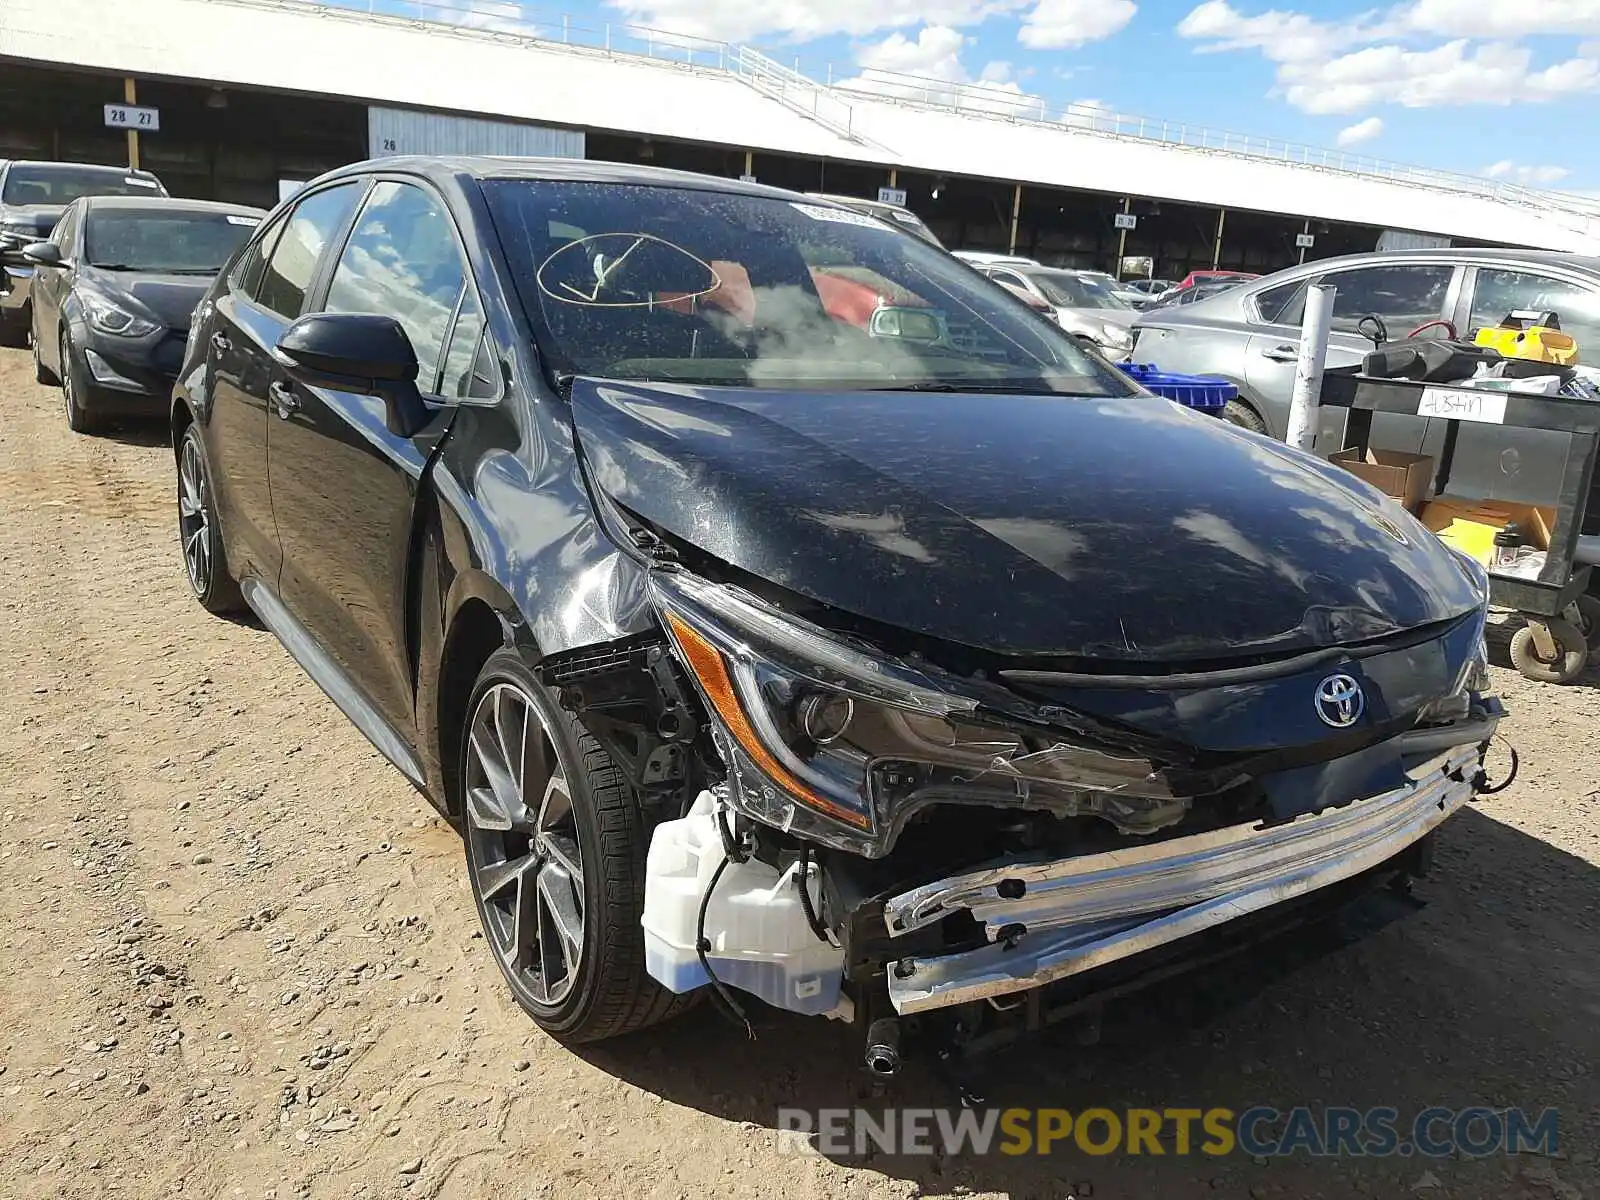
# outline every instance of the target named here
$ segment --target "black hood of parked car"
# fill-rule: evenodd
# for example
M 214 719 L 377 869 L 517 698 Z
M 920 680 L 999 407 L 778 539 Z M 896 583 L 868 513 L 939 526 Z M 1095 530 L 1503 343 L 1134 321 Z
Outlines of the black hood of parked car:
M 1139 663 L 1220 662 L 1366 641 L 1461 616 L 1479 603 L 1473 586 L 1450 552 L 1404 511 L 1334 466 L 1153 397 L 1087 398 L 1043 395 L 785 391 L 576 380 L 571 393 L 578 438 L 597 485 L 646 521 L 733 567 L 846 614 L 1004 656 L 1113 660 L 1118 671 Z
M 184 332 L 188 330 L 194 311 L 212 284 L 215 275 L 142 273 L 87 267 L 80 272 L 80 278 L 98 291 L 113 297 L 120 296 L 130 297 L 152 316 L 173 330 Z

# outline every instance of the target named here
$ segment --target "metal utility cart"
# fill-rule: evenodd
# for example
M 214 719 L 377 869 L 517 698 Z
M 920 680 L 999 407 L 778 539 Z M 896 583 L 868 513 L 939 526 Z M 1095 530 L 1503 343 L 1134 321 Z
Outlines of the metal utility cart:
M 1555 516 L 1544 566 L 1535 579 L 1515 578 L 1490 572 L 1490 606 L 1520 613 L 1528 623 L 1511 638 L 1511 659 L 1525 677 L 1542 682 L 1568 683 L 1586 668 L 1592 646 L 1600 642 L 1600 601 L 1586 594 L 1592 568 L 1574 560 L 1594 480 L 1597 448 L 1600 444 L 1600 401 L 1366 377 L 1353 367 L 1325 371 L 1319 400 L 1323 407 L 1347 409 L 1343 446 L 1368 451 L 1373 412 L 1411 415 L 1445 421 L 1446 428 L 1432 489 L 1433 497 L 1445 496 L 1450 481 L 1458 434 L 1463 421 L 1564 432 L 1570 437 L 1564 468 L 1552 486 Z M 1467 491 L 1453 494 L 1464 500 L 1493 500 Z

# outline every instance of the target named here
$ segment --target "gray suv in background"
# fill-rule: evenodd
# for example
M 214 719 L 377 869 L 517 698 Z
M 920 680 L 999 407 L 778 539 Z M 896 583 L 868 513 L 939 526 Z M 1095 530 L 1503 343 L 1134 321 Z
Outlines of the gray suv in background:
M 47 240 L 68 205 L 82 196 L 103 195 L 162 197 L 169 195 L 157 177 L 147 171 L 80 163 L 17 161 L 0 161 L 0 345 L 25 346 L 31 322 L 29 305 L 33 268 L 20 254 L 25 246 Z
M 1600 365 L 1600 259 L 1551 252 L 1478 249 L 1379 252 L 1322 260 L 1254 280 L 1188 305 L 1152 308 L 1140 314 L 1134 324 L 1134 359 L 1168 371 L 1221 376 L 1238 385 L 1240 395 L 1226 413 L 1235 423 L 1280 439 L 1285 436 L 1307 286 L 1324 282 L 1337 287 L 1327 365 L 1332 367 L 1358 364 L 1373 344 L 1357 330 L 1362 316 L 1380 316 L 1394 340 L 1433 322 L 1449 321 L 1462 338 L 1470 340 L 1479 328 L 1498 323 L 1508 312 L 1524 309 L 1555 310 L 1563 328 L 1577 339 L 1581 361 Z M 1424 336 L 1446 336 L 1447 330 L 1435 327 Z

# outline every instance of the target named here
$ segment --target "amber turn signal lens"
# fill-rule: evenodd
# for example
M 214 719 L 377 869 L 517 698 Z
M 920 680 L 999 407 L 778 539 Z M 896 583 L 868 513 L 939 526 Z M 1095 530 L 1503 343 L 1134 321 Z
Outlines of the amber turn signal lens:
M 800 803 L 853 827 L 871 831 L 871 822 L 867 816 L 819 795 L 803 783 L 768 751 L 755 732 L 740 702 L 725 660 L 718 649 L 674 613 L 667 612 L 666 619 L 679 646 L 705 694 L 730 733 L 760 769 Z

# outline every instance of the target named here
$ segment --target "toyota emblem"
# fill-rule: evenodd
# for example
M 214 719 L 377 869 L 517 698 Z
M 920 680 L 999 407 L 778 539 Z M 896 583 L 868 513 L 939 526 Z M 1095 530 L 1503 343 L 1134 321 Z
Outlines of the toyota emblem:
M 1361 684 L 1349 674 L 1339 673 L 1325 677 L 1318 686 L 1315 697 L 1315 706 L 1318 717 L 1328 726 L 1340 729 L 1347 728 L 1358 722 L 1364 711 L 1365 699 Z

